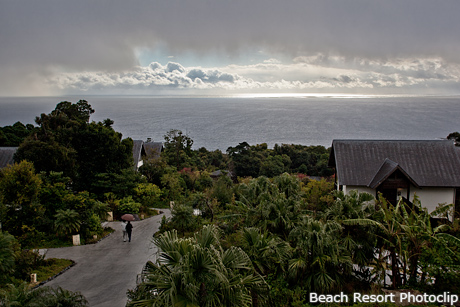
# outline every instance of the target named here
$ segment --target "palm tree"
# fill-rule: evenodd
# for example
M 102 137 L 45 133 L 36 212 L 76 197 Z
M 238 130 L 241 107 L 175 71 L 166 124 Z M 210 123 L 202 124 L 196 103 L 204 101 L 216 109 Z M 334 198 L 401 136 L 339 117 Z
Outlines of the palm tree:
M 156 263 L 149 262 L 143 275 L 143 282 L 130 295 L 131 301 L 128 306 L 254 306 L 264 299 L 260 294 L 266 288 L 266 284 L 262 277 L 255 273 L 250 258 L 241 248 L 233 247 L 225 250 L 221 247 L 217 227 L 210 225 L 205 227 L 192 238 L 183 239 L 178 237 L 175 230 L 163 233 L 160 237 L 154 238 L 154 243 L 158 246 L 159 254 Z
M 57 214 L 55 216 L 56 220 L 55 221 L 55 228 L 60 232 L 65 235 L 71 234 L 79 231 L 82 223 L 80 219 L 79 220 L 79 215 L 75 210 L 67 209 L 65 210 L 57 210 Z
M 238 201 L 235 203 L 240 207 L 236 209 L 244 216 L 245 227 L 259 227 L 272 233 L 280 235 L 285 240 L 287 240 L 290 232 L 299 216 L 301 207 L 300 186 L 299 180 L 294 177 L 287 174 L 282 174 L 271 181 L 267 178 L 262 176 L 251 180 L 246 184 L 240 184 L 237 193 Z
M 409 266 L 409 283 L 413 285 L 417 280 L 420 258 L 424 255 L 434 254 L 433 247 L 440 248 L 446 253 L 454 258 L 456 254 L 450 247 L 450 245 L 460 246 L 460 240 L 457 238 L 445 232 L 449 228 L 446 224 L 433 228 L 429 217 L 437 215 L 445 207 L 428 214 L 426 209 L 422 207 L 416 196 L 411 207 L 404 203 L 401 198 L 395 207 L 389 203 L 380 195 L 378 205 L 380 208 L 376 214 L 375 219 L 367 218 L 355 218 L 342 221 L 346 225 L 359 225 L 372 226 L 376 227 L 375 236 L 383 243 L 379 253 L 378 259 L 382 260 L 381 254 L 388 251 L 391 263 L 392 279 L 392 287 L 396 288 L 401 285 L 403 280 L 406 280 L 406 271 L 407 263 Z M 401 264 L 404 272 L 401 279 L 400 269 Z M 422 276 L 421 281 L 425 279 Z
M 84 307 L 89 306 L 87 299 L 79 292 L 74 292 L 64 289 L 60 287 L 56 288 L 48 287 L 42 287 L 41 290 L 40 297 L 35 299 L 35 300 L 31 306 L 42 307 L 52 306 L 73 307 Z
M 430 214 L 428 214 L 427 209 L 422 207 L 418 197 L 415 197 L 412 207 L 405 206 L 401 206 L 402 218 L 401 226 L 407 248 L 407 261 L 409 265 L 409 284 L 413 285 L 416 284 L 420 257 L 434 246 L 438 248 L 442 248 L 443 252 L 447 253 L 454 256 L 457 254 L 452 250 L 449 245 L 453 245 L 460 246 L 460 240 L 446 232 L 451 228 L 446 224 L 442 224 L 437 227 L 433 228 L 430 218 L 437 216 L 441 212 L 449 209 L 453 205 L 441 206 Z
M 89 306 L 85 297 L 78 292 L 73 292 L 60 288 L 42 287 L 35 289 L 31 289 L 28 283 L 23 283 L 16 286 L 10 284 L 5 288 L 0 291 L 0 306 L 11 307 L 15 306 L 32 307 L 45 307 L 52 306 L 75 307 L 84 307 Z
M 376 214 L 376 219 L 372 219 L 367 217 L 343 220 L 343 224 L 350 225 L 375 226 L 377 231 L 375 234 L 383 243 L 384 249 L 380 249 L 382 253 L 388 250 L 391 263 L 392 279 L 392 287 L 397 288 L 401 283 L 401 278 L 399 267 L 401 260 L 400 258 L 402 254 L 403 248 L 401 221 L 402 216 L 401 213 L 401 208 L 402 204 L 401 200 L 394 206 L 386 201 L 380 194 L 379 196 L 378 205 L 380 208 Z
M 254 227 L 250 228 L 244 228 L 242 231 L 242 247 L 251 259 L 254 266 L 258 273 L 265 276 L 272 272 L 276 272 L 277 270 L 284 271 L 284 265 L 289 260 L 292 253 L 289 243 L 284 241 L 277 236 L 270 234 L 267 232 L 262 232 L 257 228 Z
M 359 193 L 355 189 L 346 194 L 342 191 L 334 191 L 335 200 L 320 216 L 326 220 L 333 220 L 342 225 L 342 236 L 341 243 L 350 253 L 352 257 L 353 263 L 358 265 L 358 270 L 354 271 L 359 275 L 369 277 L 369 265 L 374 259 L 374 249 L 376 241 L 376 237 L 368 234 L 373 232 L 369 229 L 362 229 L 362 225 L 351 225 L 342 223 L 344 220 L 355 219 L 370 218 L 375 212 L 375 197 L 368 193 Z
M 341 283 L 347 275 L 351 272 L 352 264 L 351 258 L 344 246 L 340 244 L 340 239 L 341 225 L 334 221 L 325 221 L 316 220 L 308 216 L 304 216 L 302 220 L 291 232 L 290 237 L 295 245 L 294 258 L 290 260 L 289 264 L 288 275 L 291 280 L 295 280 L 305 284 L 310 291 L 321 292 L 329 292 L 340 287 Z

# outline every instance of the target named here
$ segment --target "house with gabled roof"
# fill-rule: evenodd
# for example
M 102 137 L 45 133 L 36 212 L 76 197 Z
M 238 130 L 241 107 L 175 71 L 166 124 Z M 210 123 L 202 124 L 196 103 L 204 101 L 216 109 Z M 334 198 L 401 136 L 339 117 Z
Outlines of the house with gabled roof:
M 145 155 L 144 142 L 145 141 L 139 140 L 133 140 L 133 159 L 134 163 L 133 164 L 134 170 L 136 170 L 137 171 L 143 164 L 142 156 Z
M 441 203 L 458 204 L 460 199 L 460 151 L 451 140 L 334 140 L 332 144 L 329 166 L 335 168 L 335 177 L 337 189 L 342 190 L 346 193 L 351 190 L 370 193 L 376 196 L 380 193 L 391 203 L 395 203 L 402 196 L 408 200 L 413 200 L 415 194 L 419 197 L 421 204 L 431 212 Z
M 144 142 L 145 158 L 150 159 L 158 159 L 160 156 L 164 149 L 163 142 L 159 142 L 147 141 L 149 142 Z
M 134 168 L 136 171 L 142 166 L 145 159 L 156 159 L 160 157 L 162 151 L 163 151 L 164 147 L 162 142 L 153 142 L 151 141 L 145 142 L 141 140 L 133 140 L 133 154 Z

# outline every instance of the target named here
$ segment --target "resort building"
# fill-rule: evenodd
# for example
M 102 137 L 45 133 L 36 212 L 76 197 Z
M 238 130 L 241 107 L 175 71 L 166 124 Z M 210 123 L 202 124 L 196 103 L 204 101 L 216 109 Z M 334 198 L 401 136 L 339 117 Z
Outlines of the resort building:
M 329 166 L 335 168 L 336 187 L 346 193 L 351 190 L 356 190 L 360 192 L 367 192 L 376 196 L 380 193 L 390 202 L 394 204 L 402 197 L 411 202 L 416 194 L 424 207 L 431 213 L 440 203 L 453 204 L 458 206 L 460 198 L 460 149 L 450 140 L 333 140 Z

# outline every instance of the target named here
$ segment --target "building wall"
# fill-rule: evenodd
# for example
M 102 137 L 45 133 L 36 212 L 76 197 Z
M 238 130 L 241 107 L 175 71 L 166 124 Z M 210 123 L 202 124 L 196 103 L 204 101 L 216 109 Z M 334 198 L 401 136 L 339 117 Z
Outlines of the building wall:
M 411 185 L 410 190 L 409 200 L 413 201 L 415 195 L 417 195 L 423 207 L 427 208 L 428 212 L 430 213 L 435 210 L 437 206 L 441 203 L 451 204 L 455 203 L 455 188 L 424 188 L 418 189 Z M 370 188 L 362 186 L 345 186 L 344 184 L 343 189 L 344 193 L 347 193 L 352 190 L 358 190 L 359 193 L 366 192 L 376 196 L 376 190 Z M 407 190 L 403 189 L 400 196 L 407 197 Z
M 416 187 L 411 187 L 410 192 L 410 201 L 413 201 L 415 195 L 417 195 L 423 207 L 427 208 L 428 212 L 430 213 L 435 210 L 437 206 L 441 203 L 452 204 L 455 202 L 455 188 L 427 188 L 427 187 L 420 189 L 414 188 Z M 408 193 L 406 191 L 402 191 L 402 195 L 404 196 Z
M 375 189 L 367 188 L 369 187 L 359 186 L 348 186 L 344 185 L 343 188 L 343 192 L 346 193 L 347 193 L 352 190 L 356 190 L 360 193 L 366 192 L 374 196 L 376 196 L 376 192 Z

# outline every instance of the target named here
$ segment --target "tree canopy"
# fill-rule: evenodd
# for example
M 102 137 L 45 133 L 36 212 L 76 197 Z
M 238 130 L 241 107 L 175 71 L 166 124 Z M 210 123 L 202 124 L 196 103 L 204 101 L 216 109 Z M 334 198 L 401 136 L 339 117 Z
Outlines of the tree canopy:
M 91 184 L 95 179 L 97 174 L 104 173 L 117 173 L 132 166 L 132 149 L 133 143 L 131 139 L 122 139 L 122 135 L 112 128 L 113 121 L 108 119 L 103 122 L 89 122 L 90 116 L 94 111 L 87 101 L 81 100 L 75 104 L 65 101 L 58 104 L 50 114 L 42 114 L 35 120 L 38 125 L 36 132 L 25 139 L 15 155 L 15 161 L 27 160 L 33 162 L 37 171 L 54 172 L 62 172 L 73 180 L 74 190 L 91 190 Z

